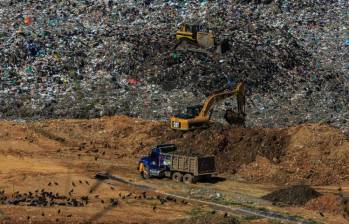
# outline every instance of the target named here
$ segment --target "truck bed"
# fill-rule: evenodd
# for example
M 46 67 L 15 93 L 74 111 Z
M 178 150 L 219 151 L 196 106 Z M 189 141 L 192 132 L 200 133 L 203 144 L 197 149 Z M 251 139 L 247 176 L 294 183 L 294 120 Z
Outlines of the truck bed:
M 194 175 L 194 176 L 205 175 L 215 173 L 215 163 L 214 156 L 197 156 L 180 154 L 170 153 L 165 153 L 163 154 L 165 162 L 170 165 L 170 166 L 171 171 L 177 171 L 181 172 L 190 173 Z

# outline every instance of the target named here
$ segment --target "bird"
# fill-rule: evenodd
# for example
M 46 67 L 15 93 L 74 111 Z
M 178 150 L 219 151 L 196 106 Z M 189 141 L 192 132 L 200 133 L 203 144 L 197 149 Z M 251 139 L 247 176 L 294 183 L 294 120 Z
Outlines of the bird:
M 228 213 L 224 213 L 224 217 L 225 219 L 228 215 Z
M 155 206 L 153 206 L 153 211 L 155 211 L 157 207 Z
M 72 218 L 72 214 L 70 214 L 66 216 L 70 218 L 71 216 Z
M 30 216 L 27 216 L 27 220 L 31 219 L 30 218 Z
M 340 187 L 336 190 L 341 191 L 342 191 L 342 188 Z
M 88 185 L 89 185 L 89 182 L 87 181 L 84 182 Z
M 57 186 L 60 185 L 56 182 L 53 183 Z
M 73 182 L 72 181 L 72 186 L 75 187 L 76 187 L 75 183 Z
M 114 187 L 110 187 L 111 190 L 114 190 Z
M 324 217 L 324 214 L 321 212 L 318 213 L 323 217 Z
M 43 218 L 45 215 L 43 211 L 42 214 Z
M 58 214 L 62 213 L 61 212 L 60 208 L 58 211 Z
M 104 204 L 104 200 L 100 200 L 102 201 L 100 202 Z
M 49 181 L 48 186 L 51 186 L 53 184 L 50 182 Z
M 79 183 L 82 184 L 82 182 L 83 181 L 79 180 Z

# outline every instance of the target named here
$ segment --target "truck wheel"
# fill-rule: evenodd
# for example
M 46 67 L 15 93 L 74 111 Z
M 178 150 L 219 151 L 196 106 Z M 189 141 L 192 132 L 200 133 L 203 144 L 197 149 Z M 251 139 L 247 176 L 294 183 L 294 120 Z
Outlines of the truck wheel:
M 183 177 L 183 182 L 187 184 L 189 184 L 196 183 L 196 179 L 193 175 L 189 174 L 185 174 Z
M 174 181 L 181 182 L 183 179 L 183 175 L 181 173 L 177 172 L 175 172 L 174 174 L 173 172 L 172 178 Z

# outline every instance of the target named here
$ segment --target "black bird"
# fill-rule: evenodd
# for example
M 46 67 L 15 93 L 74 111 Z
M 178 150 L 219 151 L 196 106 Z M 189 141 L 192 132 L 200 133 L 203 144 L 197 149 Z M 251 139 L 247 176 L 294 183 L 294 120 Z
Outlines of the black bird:
M 155 211 L 157 207 L 155 206 L 153 206 L 153 211 Z
M 27 216 L 27 220 L 31 219 L 30 218 L 30 216 Z
M 76 187 L 75 183 L 73 182 L 72 181 L 72 186 L 75 187 Z
M 336 190 L 341 191 L 342 191 L 342 188 L 340 187 Z
M 224 213 L 224 217 L 225 219 L 228 215 L 228 213 Z
M 323 217 L 324 217 L 324 214 L 321 212 L 318 213 Z
M 44 212 L 43 211 L 42 216 L 45 216 Z
M 50 181 L 48 184 L 48 186 L 51 186 L 52 185 Z
M 100 200 L 102 201 L 100 202 L 104 204 L 104 200 Z
M 112 190 L 114 190 L 114 188 L 112 187 L 109 188 Z
M 88 185 L 89 185 L 89 182 L 87 181 L 84 182 Z
M 99 198 L 99 195 L 95 195 L 95 198 Z
M 58 211 L 58 214 L 62 213 L 61 212 L 60 208 Z
M 53 183 L 57 186 L 60 185 L 56 182 Z
M 82 182 L 83 181 L 79 180 L 79 183 L 82 184 Z

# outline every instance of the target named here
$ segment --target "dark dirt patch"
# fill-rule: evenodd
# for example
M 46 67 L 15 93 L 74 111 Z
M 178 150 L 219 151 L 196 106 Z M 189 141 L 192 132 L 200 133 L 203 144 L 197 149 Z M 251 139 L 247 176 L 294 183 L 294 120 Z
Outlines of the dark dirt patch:
M 304 205 L 309 201 L 312 199 L 319 197 L 321 194 L 312 188 L 306 185 L 297 185 L 293 186 L 275 191 L 262 197 L 264 199 L 271 201 L 275 203 L 282 203 L 288 205 Z

